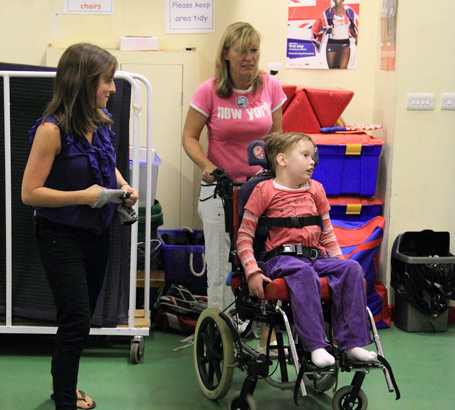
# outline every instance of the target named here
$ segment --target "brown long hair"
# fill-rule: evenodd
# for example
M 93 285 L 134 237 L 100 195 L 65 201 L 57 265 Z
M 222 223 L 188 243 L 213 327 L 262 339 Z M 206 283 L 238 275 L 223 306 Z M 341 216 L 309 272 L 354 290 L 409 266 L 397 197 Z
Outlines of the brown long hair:
M 218 97 L 229 98 L 232 94 L 234 86 L 229 69 L 229 63 L 224 57 L 224 51 L 228 51 L 232 44 L 239 39 L 239 52 L 242 52 L 250 48 L 253 43 L 257 42 L 259 47 L 261 38 L 260 34 L 251 24 L 243 22 L 239 22 L 231 24 L 227 27 L 220 41 L 217 52 L 215 71 L 215 86 Z M 262 80 L 259 69 L 257 68 L 251 79 L 250 85 L 255 92 L 262 87 Z
M 47 106 L 43 115 L 44 119 L 52 115 L 58 120 L 60 128 L 65 132 L 83 136 L 87 132 L 94 131 L 100 125 L 113 122 L 101 109 L 96 108 L 96 95 L 100 77 L 106 73 L 113 76 L 118 65 L 116 58 L 100 47 L 86 43 L 78 43 L 67 48 L 59 60 L 54 86 L 54 96 Z

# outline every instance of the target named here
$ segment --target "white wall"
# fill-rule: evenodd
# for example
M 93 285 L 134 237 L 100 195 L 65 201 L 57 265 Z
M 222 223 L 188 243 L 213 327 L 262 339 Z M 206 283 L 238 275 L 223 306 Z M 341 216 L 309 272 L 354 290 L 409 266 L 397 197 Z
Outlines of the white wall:
M 401 0 L 398 5 L 397 32 L 397 57 L 395 73 L 376 72 L 374 113 L 373 119 L 385 125 L 382 136 L 385 142 L 379 181 L 380 193 L 386 200 L 385 214 L 388 229 L 381 255 L 381 273 L 389 282 L 390 268 L 390 251 L 394 240 L 402 232 L 430 229 L 450 232 L 452 238 L 451 251 L 455 250 L 455 163 L 453 159 L 455 152 L 455 111 L 440 111 L 441 92 L 455 92 L 455 45 L 452 40 L 455 36 L 455 27 L 451 21 L 452 7 L 449 1 L 438 1 L 438 8 L 431 2 L 421 2 L 417 8 L 415 2 Z M 431 111 L 406 111 L 406 94 L 417 92 L 435 93 L 435 108 Z
M 362 0 L 360 4 L 360 19 L 357 68 L 353 70 L 311 70 L 283 69 L 282 82 L 319 87 L 341 87 L 354 91 L 355 95 L 342 117 L 349 123 L 376 122 L 384 124 L 384 129 L 373 134 L 385 140 L 381 158 L 377 194 L 385 203 L 386 230 L 385 244 L 382 249 L 380 270 L 382 279 L 388 283 L 391 244 L 398 234 L 405 231 L 423 229 L 448 230 L 455 242 L 455 191 L 453 186 L 455 178 L 455 111 L 440 111 L 439 106 L 441 92 L 455 92 L 455 26 L 451 18 L 453 7 L 450 0 L 432 2 L 398 1 L 396 73 L 379 72 L 379 23 L 382 0 Z M 115 0 L 113 16 L 62 15 L 62 0 L 0 1 L 0 61 L 34 64 L 43 64 L 45 50 L 48 44 L 65 47 L 78 41 L 89 41 L 108 48 L 118 48 L 120 35 L 155 35 L 159 37 L 160 46 L 167 49 L 180 49 L 188 46 L 197 47 L 199 83 L 213 74 L 214 55 L 220 35 L 227 25 L 237 20 L 249 21 L 262 32 L 261 65 L 264 69 L 267 62 L 281 62 L 285 67 L 285 52 L 288 0 L 216 0 L 216 31 L 212 34 L 165 34 L 164 15 L 164 0 Z M 434 92 L 436 97 L 435 110 L 426 112 L 405 110 L 405 96 L 411 92 Z M 195 216 L 195 225 L 200 224 Z

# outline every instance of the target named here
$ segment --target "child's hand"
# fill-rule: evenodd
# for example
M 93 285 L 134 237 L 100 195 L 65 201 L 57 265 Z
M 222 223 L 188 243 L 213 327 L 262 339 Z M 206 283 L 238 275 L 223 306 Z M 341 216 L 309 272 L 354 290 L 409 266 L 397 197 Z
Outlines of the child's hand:
M 271 282 L 272 280 L 263 274 L 261 273 L 256 273 L 249 277 L 248 281 L 248 285 L 249 289 L 251 295 L 254 296 L 258 297 L 260 299 L 265 299 L 264 289 L 263 282 Z

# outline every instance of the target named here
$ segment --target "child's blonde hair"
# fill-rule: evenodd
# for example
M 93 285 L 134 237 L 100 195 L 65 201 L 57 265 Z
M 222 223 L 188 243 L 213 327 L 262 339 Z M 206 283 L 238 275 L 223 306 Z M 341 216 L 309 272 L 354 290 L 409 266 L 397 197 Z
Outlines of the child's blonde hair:
M 301 140 L 305 140 L 309 141 L 316 147 L 314 142 L 309 135 L 303 133 L 293 132 L 276 132 L 270 134 L 264 138 L 265 145 L 265 149 L 269 166 L 271 171 L 275 172 L 277 162 L 277 158 L 278 154 L 287 152 L 297 143 Z

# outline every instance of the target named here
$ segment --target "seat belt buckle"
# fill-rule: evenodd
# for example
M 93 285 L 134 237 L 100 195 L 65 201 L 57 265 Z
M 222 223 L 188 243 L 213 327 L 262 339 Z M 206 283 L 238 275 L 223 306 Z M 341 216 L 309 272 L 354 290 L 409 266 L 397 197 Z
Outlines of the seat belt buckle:
M 282 245 L 282 253 L 291 253 L 295 252 L 295 248 L 294 245 L 289 244 L 286 244 Z
M 319 251 L 315 248 L 311 248 L 310 253 L 309 259 L 313 259 L 311 260 L 317 259 L 319 255 Z

